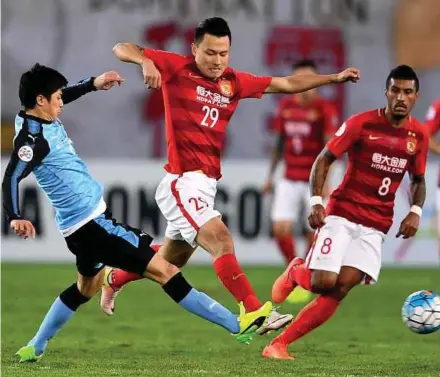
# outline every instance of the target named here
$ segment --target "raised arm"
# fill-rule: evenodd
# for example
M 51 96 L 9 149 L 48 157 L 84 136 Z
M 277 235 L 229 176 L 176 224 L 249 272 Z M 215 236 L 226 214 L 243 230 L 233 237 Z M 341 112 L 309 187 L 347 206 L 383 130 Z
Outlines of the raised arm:
M 145 54 L 145 49 L 142 47 L 132 43 L 126 42 L 122 43 L 118 43 L 114 46 L 112 51 L 116 58 L 126 63 L 131 63 L 136 64 L 142 67 L 142 71 L 144 79 L 144 83 L 148 85 L 149 88 L 156 89 L 160 89 L 162 84 L 162 77 L 161 73 L 156 66 L 152 59 L 148 58 Z
M 106 72 L 97 77 L 91 77 L 87 79 L 80 81 L 76 84 L 67 87 L 62 90 L 62 95 L 63 103 L 67 104 L 74 101 L 84 95 L 90 92 L 100 90 L 108 90 L 118 83 L 118 85 L 123 84 L 124 80 L 117 72 L 112 71 Z
M 360 73 L 358 69 L 354 68 L 349 68 L 338 74 L 322 75 L 295 75 L 283 77 L 273 77 L 268 87 L 266 88 L 265 93 L 287 93 L 291 94 L 305 91 L 325 85 L 336 83 L 344 83 L 349 81 L 356 82 L 360 79 Z
M 144 56 L 144 48 L 133 43 L 125 42 L 123 43 L 117 43 L 113 48 L 113 53 L 117 58 L 123 62 L 136 64 L 141 66 L 145 60 L 151 60 Z

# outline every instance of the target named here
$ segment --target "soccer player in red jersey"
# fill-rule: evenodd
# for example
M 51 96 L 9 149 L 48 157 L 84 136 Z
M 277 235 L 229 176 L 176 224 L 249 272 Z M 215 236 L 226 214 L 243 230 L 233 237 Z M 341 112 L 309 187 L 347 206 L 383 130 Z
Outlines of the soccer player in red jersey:
M 156 202 L 168 223 L 164 243 L 158 252 L 169 262 L 177 266 L 184 266 L 199 245 L 211 254 L 215 272 L 223 284 L 238 302 L 242 302 L 247 311 L 254 311 L 262 306 L 246 276 L 240 267 L 235 256 L 232 236 L 214 206 L 217 182 L 221 177 L 220 159 L 226 128 L 240 100 L 248 98 L 259 98 L 266 93 L 295 93 L 332 83 L 340 83 L 359 80 L 359 71 L 351 67 L 338 74 L 326 75 L 299 75 L 283 77 L 256 76 L 248 73 L 236 71 L 228 66 L 231 38 L 231 33 L 227 23 L 223 18 L 214 17 L 202 21 L 195 30 L 195 37 L 192 46 L 192 56 L 188 57 L 169 52 L 140 47 L 130 43 L 119 43 L 114 48 L 114 54 L 122 61 L 139 65 L 142 69 L 145 83 L 152 89 L 161 89 L 164 97 L 166 135 L 168 162 L 165 166 L 167 173 L 156 190 Z M 272 312 L 267 329 L 278 329 L 288 323 L 293 317 Z M 112 273 L 113 288 L 117 291 L 120 287 L 118 281 L 125 283 L 129 280 L 123 273 Z M 103 299 L 111 308 L 111 300 Z
M 352 116 L 339 128 L 315 161 L 310 177 L 311 209 L 309 220 L 311 227 L 317 229 L 313 246 L 306 259 L 295 258 L 286 270 L 275 282 L 272 291 L 273 302 L 282 302 L 297 285 L 320 295 L 299 313 L 291 325 L 262 351 L 265 358 L 292 359 L 287 350 L 290 344 L 324 323 L 333 315 L 344 297 L 358 284 L 371 284 L 377 282 L 381 266 L 381 248 L 386 234 L 392 225 L 395 194 L 406 172 L 411 175 L 411 210 L 402 222 L 396 237 L 410 238 L 414 236 L 418 229 L 426 194 L 425 173 L 430 134 L 410 113 L 419 96 L 419 82 L 416 73 L 408 66 L 399 66 L 391 71 L 386 81 L 387 108 L 373 110 Z M 331 194 L 327 208 L 322 205 L 322 190 L 330 167 L 335 160 L 347 151 L 348 165 L 342 184 Z
M 436 136 L 440 130 L 440 98 L 429 108 L 425 121 L 425 125 L 430 132 L 431 132 L 430 147 L 431 152 L 440 155 L 440 144 Z M 440 172 L 439 170 L 438 185 L 436 198 L 437 212 L 437 234 L 440 240 Z
M 262 192 L 267 193 L 273 190 L 273 178 L 280 160 L 284 158 L 285 168 L 284 178 L 280 179 L 275 186 L 271 215 L 274 237 L 288 265 L 297 254 L 292 232 L 293 223 L 299 220 L 302 207 L 308 208 L 309 198 L 309 177 L 312 166 L 316 158 L 336 130 L 339 121 L 336 110 L 333 104 L 320 96 L 316 88 L 308 91 L 288 96 L 282 99 L 278 107 L 274 128 L 278 136 L 276 146 L 273 150 L 269 175 Z M 313 60 L 301 60 L 294 65 L 294 74 L 299 75 L 305 74 L 310 75 L 317 74 L 317 69 Z M 304 225 L 308 244 L 307 251 L 313 242 L 313 232 L 306 221 Z

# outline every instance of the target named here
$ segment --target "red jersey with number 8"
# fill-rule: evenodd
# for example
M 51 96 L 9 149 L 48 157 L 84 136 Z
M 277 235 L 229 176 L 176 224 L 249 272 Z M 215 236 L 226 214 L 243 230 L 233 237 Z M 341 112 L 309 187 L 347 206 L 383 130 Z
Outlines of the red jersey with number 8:
M 225 137 L 226 128 L 237 107 L 239 100 L 247 98 L 260 98 L 271 82 L 271 77 L 265 76 L 256 76 L 248 73 L 238 72 L 228 67 L 221 76 L 215 80 L 204 77 L 198 69 L 193 57 L 187 57 L 170 52 L 148 49 L 144 49 L 144 55 L 153 61 L 156 67 L 160 71 L 162 79 L 162 89 L 164 100 L 168 162 L 164 167 L 169 173 L 180 174 L 190 171 L 202 170 L 207 176 L 217 179 L 221 178 L 221 153 Z
M 327 215 L 333 215 L 342 217 L 352 222 L 376 229 L 385 233 L 390 229 L 393 219 L 395 194 L 406 172 L 416 176 L 424 175 L 426 168 L 427 157 L 429 142 L 429 132 L 417 120 L 411 117 L 402 125 L 396 129 L 386 118 L 384 109 L 378 109 L 356 115 L 348 119 L 339 129 L 328 143 L 327 147 L 331 153 L 338 157 L 347 151 L 348 155 L 348 164 L 342 183 L 331 195 L 327 209 Z

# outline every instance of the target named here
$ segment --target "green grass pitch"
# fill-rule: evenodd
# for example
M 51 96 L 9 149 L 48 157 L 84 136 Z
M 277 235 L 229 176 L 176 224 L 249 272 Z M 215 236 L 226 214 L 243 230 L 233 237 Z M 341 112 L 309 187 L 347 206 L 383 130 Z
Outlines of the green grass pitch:
M 401 306 L 406 296 L 416 290 L 429 289 L 440 292 L 440 269 L 384 269 L 377 286 L 355 288 L 330 321 L 292 346 L 291 350 L 297 358 L 294 362 L 263 359 L 260 355 L 262 349 L 274 335 L 256 336 L 249 346 L 240 345 L 224 330 L 189 314 L 172 302 L 155 283 L 145 281 L 132 283 L 118 298 L 114 317 L 106 317 L 99 309 L 97 296 L 81 309 L 70 322 L 51 342 L 43 360 L 36 364 L 19 364 L 13 354 L 32 337 L 54 298 L 75 279 L 74 265 L 58 265 L 2 264 L 2 309 L 1 313 L 2 337 L 2 377 L 76 376 L 161 376 L 381 376 L 440 376 L 440 332 L 428 335 L 416 335 L 405 328 L 400 316 Z M 221 285 L 210 267 L 188 267 L 183 270 L 185 276 L 194 286 L 215 298 L 234 311 L 238 309 L 232 298 Z M 282 269 L 278 268 L 246 267 L 246 272 L 261 299 L 269 299 L 271 284 Z M 296 314 L 302 306 L 283 304 L 281 311 Z

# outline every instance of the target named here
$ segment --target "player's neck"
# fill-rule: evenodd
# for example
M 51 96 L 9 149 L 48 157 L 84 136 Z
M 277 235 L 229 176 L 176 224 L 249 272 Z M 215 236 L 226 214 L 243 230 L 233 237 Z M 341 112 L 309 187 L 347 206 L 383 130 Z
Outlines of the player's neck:
M 388 107 L 386 107 L 384 113 L 385 117 L 388 121 L 393 127 L 398 128 L 402 126 L 408 120 L 409 116 L 409 115 L 405 117 L 400 119 L 396 119 L 392 116 L 391 112 Z
M 42 111 L 38 109 L 29 109 L 25 110 L 25 112 L 26 114 L 51 122 L 53 121 L 49 115 L 43 111 Z

